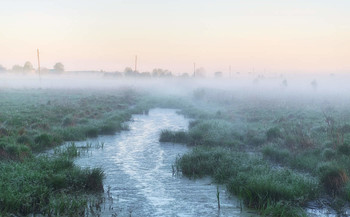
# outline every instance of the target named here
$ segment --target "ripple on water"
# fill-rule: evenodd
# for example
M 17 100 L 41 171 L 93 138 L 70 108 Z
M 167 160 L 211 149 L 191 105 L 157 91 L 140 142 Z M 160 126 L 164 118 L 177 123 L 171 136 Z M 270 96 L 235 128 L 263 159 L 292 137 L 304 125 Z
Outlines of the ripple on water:
M 130 127 L 130 131 L 124 131 L 113 136 L 103 136 L 88 141 L 95 143 L 101 141 L 105 143 L 104 149 L 92 149 L 92 154 L 77 158 L 76 163 L 83 167 L 94 167 L 99 166 L 104 169 L 106 176 L 104 183 L 105 187 L 110 186 L 110 191 L 113 201 L 113 209 L 102 210 L 102 215 L 109 216 L 113 213 L 117 213 L 120 216 L 132 215 L 133 216 L 252 216 L 252 214 L 241 211 L 240 204 L 238 200 L 227 195 L 223 187 L 220 188 L 221 198 L 221 208 L 218 212 L 216 194 L 216 185 L 212 184 L 210 179 L 190 180 L 181 176 L 174 176 L 172 173 L 172 165 L 175 161 L 177 156 L 181 155 L 189 151 L 188 147 L 179 144 L 159 143 L 159 135 L 162 129 L 179 130 L 187 130 L 188 122 L 183 116 L 176 114 L 176 110 L 168 109 L 152 109 L 148 116 L 144 115 L 133 115 L 133 121 L 129 122 Z

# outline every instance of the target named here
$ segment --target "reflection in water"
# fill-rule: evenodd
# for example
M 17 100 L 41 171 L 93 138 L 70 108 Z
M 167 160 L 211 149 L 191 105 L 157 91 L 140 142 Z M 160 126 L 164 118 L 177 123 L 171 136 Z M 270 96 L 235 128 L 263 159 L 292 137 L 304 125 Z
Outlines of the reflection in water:
M 104 169 L 106 176 L 104 183 L 105 187 L 105 192 L 112 194 L 113 204 L 107 209 L 102 210 L 102 216 L 110 216 L 115 213 L 119 216 L 152 216 L 251 216 L 253 215 L 241 211 L 240 203 L 237 199 L 228 197 L 225 193 L 225 188 L 220 186 L 220 195 L 221 209 L 218 210 L 216 197 L 217 189 L 215 184 L 211 183 L 211 179 L 190 180 L 180 175 L 173 175 L 172 166 L 177 157 L 189 151 L 188 147 L 179 144 L 159 143 L 159 135 L 162 129 L 180 130 L 181 129 L 186 130 L 189 122 L 182 116 L 176 114 L 175 110 L 165 109 L 152 109 L 148 116 L 142 115 L 133 115 L 133 121 L 129 122 L 130 130 L 119 133 L 114 136 L 105 136 L 89 141 L 95 143 L 104 142 L 104 149 L 91 149 L 91 155 L 82 156 L 76 159 L 76 164 L 85 167 L 101 167 Z

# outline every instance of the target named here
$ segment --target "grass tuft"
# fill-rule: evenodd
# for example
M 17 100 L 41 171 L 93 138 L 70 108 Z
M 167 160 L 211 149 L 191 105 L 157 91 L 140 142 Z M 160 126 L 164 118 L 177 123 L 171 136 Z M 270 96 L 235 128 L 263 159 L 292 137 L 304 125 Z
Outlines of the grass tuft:
M 187 133 L 183 131 L 176 131 L 176 132 L 168 130 L 162 130 L 161 134 L 160 135 L 159 141 L 162 142 L 182 143 L 186 144 L 187 143 L 188 143 L 190 139 Z

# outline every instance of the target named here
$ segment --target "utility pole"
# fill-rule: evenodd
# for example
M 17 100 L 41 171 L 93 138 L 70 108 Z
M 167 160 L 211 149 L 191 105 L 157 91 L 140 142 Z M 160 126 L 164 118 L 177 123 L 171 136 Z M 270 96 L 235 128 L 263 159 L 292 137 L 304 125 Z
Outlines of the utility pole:
M 137 54 L 135 57 L 135 70 L 134 70 L 136 73 L 137 69 Z
M 40 58 L 39 49 L 37 49 L 37 53 L 38 67 L 39 79 L 40 87 L 41 89 L 41 75 L 40 62 Z
M 229 65 L 229 76 L 231 79 L 231 65 Z
M 194 71 L 193 75 L 195 78 L 196 74 L 196 63 L 194 63 Z
M 38 67 L 39 77 L 40 75 L 40 62 L 39 49 L 37 49 L 37 55 Z

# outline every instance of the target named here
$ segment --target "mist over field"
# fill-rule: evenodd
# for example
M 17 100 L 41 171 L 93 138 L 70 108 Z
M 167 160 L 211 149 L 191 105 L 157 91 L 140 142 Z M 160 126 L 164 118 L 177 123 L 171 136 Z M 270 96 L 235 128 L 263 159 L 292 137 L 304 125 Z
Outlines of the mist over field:
M 116 89 L 122 87 L 129 86 L 133 88 L 171 94 L 182 93 L 189 93 L 198 88 L 211 88 L 225 90 L 229 90 L 236 94 L 265 94 L 273 96 L 291 96 L 323 98 L 342 99 L 349 96 L 350 92 L 350 75 L 344 73 L 338 74 L 255 74 L 239 74 L 228 77 L 204 77 L 200 78 L 176 76 L 166 77 L 149 77 L 145 78 L 139 77 L 129 77 L 121 76 L 115 77 L 106 75 L 106 73 L 100 73 L 64 72 L 66 73 L 49 75 L 27 74 L 0 73 L 0 89 L 9 88 L 19 89 L 23 88 L 58 89 Z
M 0 216 L 65 216 L 69 217 L 120 216 L 177 216 L 230 217 L 234 216 L 303 217 L 350 217 L 350 0 L 323 1 L 277 0 L 216 0 L 161 1 L 125 0 L 74 1 L 2 0 L 1 4 L 0 25 Z

